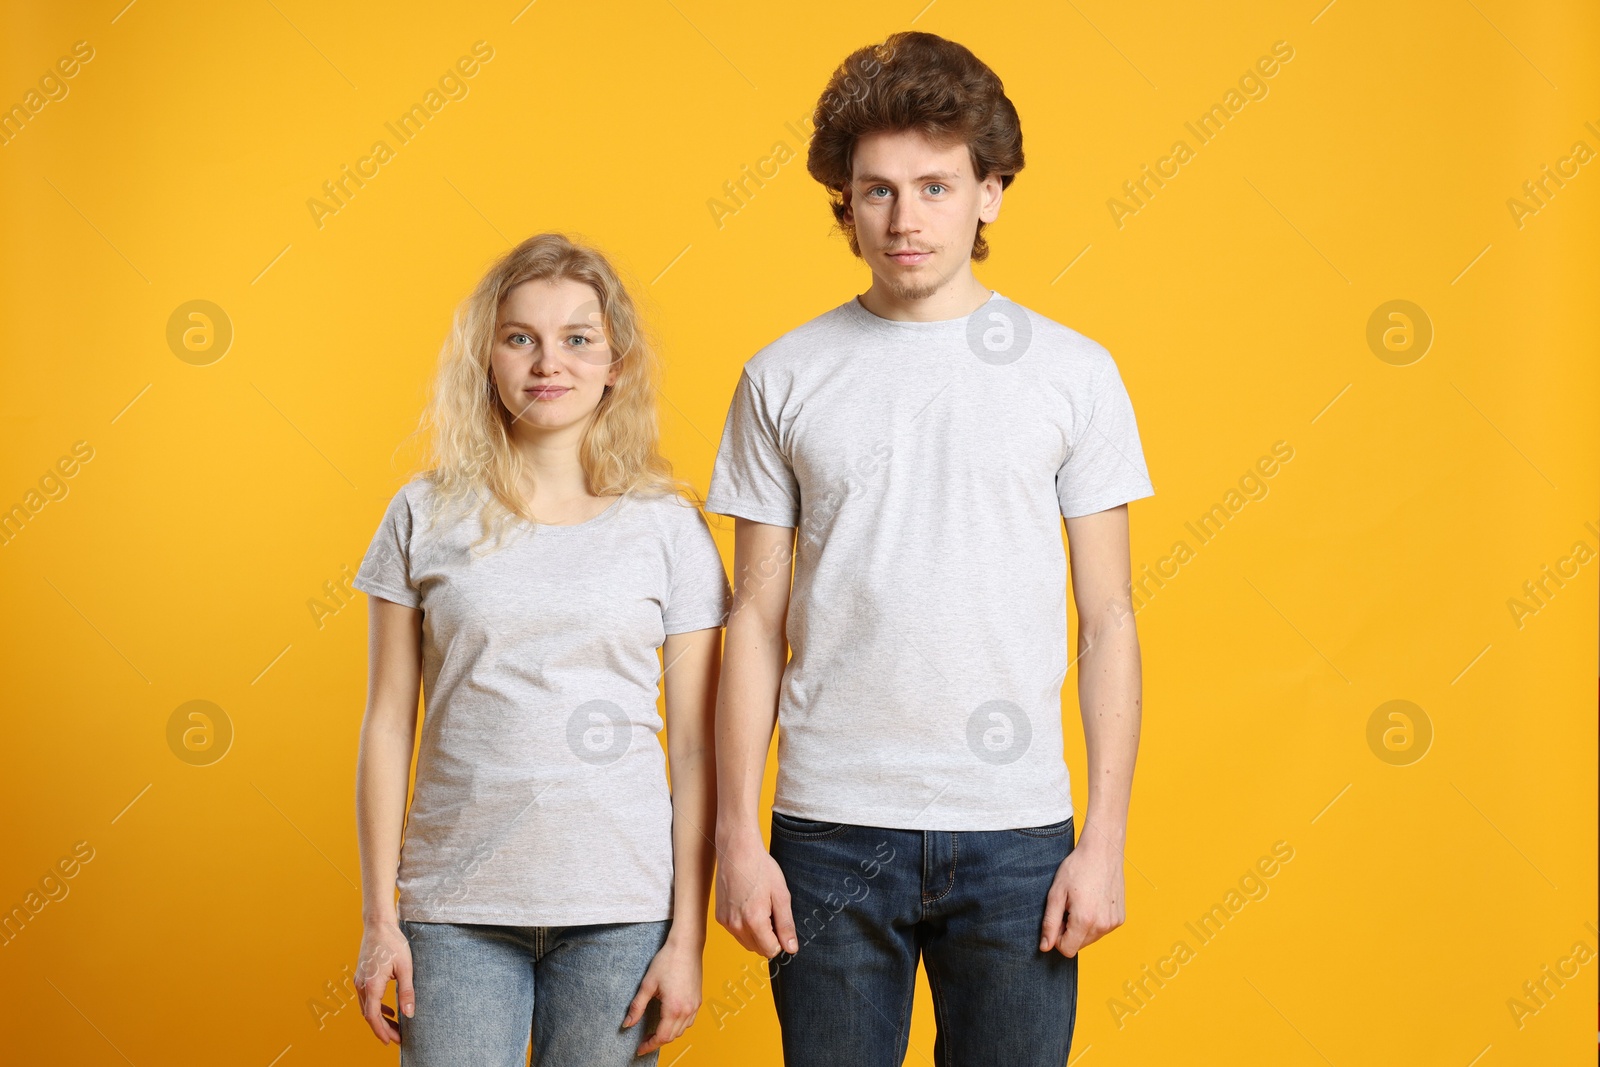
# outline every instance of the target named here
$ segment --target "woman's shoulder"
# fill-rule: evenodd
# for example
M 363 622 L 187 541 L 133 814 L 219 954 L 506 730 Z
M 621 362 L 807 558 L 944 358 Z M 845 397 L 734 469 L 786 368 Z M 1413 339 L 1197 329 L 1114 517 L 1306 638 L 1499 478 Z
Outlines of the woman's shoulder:
M 458 485 L 452 491 L 443 484 L 434 470 L 416 473 L 393 494 L 390 509 L 404 509 L 417 521 L 432 529 L 442 520 L 448 518 L 452 523 L 461 522 L 477 515 L 487 499 L 487 490 L 469 485 Z
M 436 491 L 435 471 L 425 471 L 413 474 L 392 493 L 391 500 L 405 500 L 412 503 L 419 503 L 431 497 Z
M 626 494 L 636 511 L 658 525 L 664 531 L 675 537 L 693 533 L 705 525 L 706 521 L 697 502 L 676 489 L 633 489 Z

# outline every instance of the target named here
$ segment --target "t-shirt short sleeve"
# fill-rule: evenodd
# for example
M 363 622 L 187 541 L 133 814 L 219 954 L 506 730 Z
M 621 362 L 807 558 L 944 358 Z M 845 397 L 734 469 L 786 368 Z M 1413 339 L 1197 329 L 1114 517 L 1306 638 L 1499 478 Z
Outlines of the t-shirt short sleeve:
M 664 633 L 671 634 L 724 626 L 731 603 L 731 592 L 722 561 L 706 521 L 697 509 L 686 507 L 674 545 L 668 599 L 663 612 Z
M 352 585 L 369 594 L 409 607 L 417 607 L 421 601 L 420 591 L 413 585 L 410 576 L 410 555 L 413 518 L 410 502 L 403 487 L 392 499 L 378 526 Z
M 1114 361 L 1106 354 L 1100 372 L 1091 380 L 1089 417 L 1055 479 L 1062 517 L 1075 518 L 1104 510 L 1153 494 L 1131 401 Z
M 789 527 L 798 525 L 800 493 L 793 470 L 779 443 L 775 418 L 767 408 L 762 393 L 746 369 L 736 387 L 713 468 L 705 509 L 714 513 L 736 516 L 767 524 Z

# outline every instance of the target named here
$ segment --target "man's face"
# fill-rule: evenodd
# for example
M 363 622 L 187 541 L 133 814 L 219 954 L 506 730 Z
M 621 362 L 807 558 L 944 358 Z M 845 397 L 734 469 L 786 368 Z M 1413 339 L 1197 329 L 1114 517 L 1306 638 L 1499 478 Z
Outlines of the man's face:
M 1002 191 L 998 174 L 978 182 L 967 146 L 963 142 L 941 147 L 916 130 L 874 132 L 858 138 L 852 157 L 852 182 L 844 192 L 860 251 L 879 285 L 899 301 L 925 300 L 969 267 L 978 222 L 992 223 L 998 216 Z

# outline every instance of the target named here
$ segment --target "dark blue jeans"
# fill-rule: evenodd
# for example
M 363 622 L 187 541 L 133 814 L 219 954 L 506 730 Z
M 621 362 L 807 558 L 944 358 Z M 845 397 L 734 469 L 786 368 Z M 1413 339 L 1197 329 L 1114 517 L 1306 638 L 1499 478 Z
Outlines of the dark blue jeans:
M 1077 959 L 1038 950 L 1046 897 L 1058 867 L 1074 847 L 1073 819 L 1047 826 L 995 831 L 919 831 L 811 821 L 773 812 L 770 850 L 787 881 L 800 949 L 794 956 L 783 951 L 769 963 L 786 1067 L 900 1067 L 906 1054 L 919 956 L 928 975 L 936 1017 L 936 1067 L 987 1065 L 1057 1067 L 1066 1064 L 1074 1028 L 1077 997 Z

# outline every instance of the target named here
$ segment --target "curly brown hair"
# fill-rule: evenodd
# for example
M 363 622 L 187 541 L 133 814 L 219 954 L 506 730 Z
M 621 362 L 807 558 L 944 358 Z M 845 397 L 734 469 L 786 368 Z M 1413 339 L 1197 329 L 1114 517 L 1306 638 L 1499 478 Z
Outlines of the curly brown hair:
M 964 46 L 931 33 L 904 30 L 850 54 L 833 73 L 815 109 L 807 162 L 808 172 L 829 191 L 832 212 L 854 255 L 861 255 L 853 223 L 846 220 L 846 191 L 850 184 L 852 155 L 857 138 L 874 131 L 918 130 L 937 144 L 966 143 L 978 181 L 998 173 L 1003 190 L 1025 165 L 1019 117 L 998 76 Z M 977 224 L 971 259 L 982 262 L 989 252 L 981 219 Z

